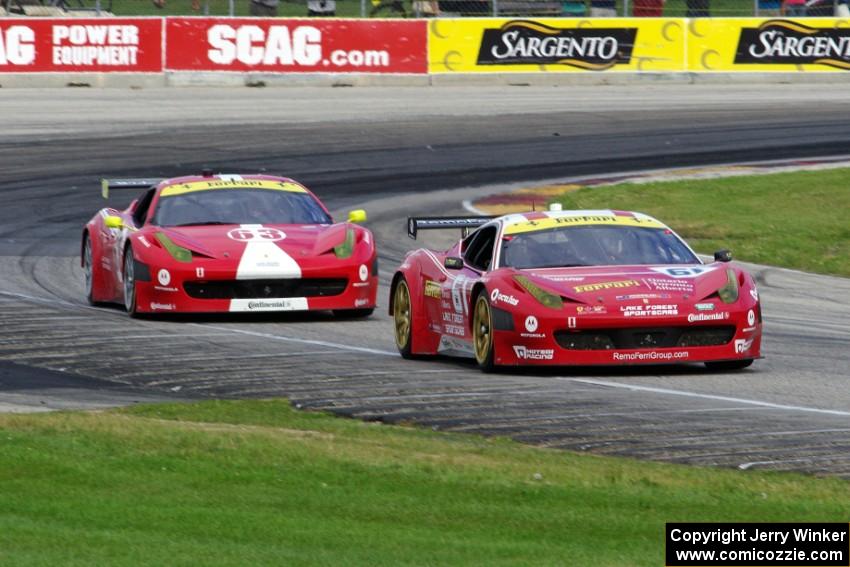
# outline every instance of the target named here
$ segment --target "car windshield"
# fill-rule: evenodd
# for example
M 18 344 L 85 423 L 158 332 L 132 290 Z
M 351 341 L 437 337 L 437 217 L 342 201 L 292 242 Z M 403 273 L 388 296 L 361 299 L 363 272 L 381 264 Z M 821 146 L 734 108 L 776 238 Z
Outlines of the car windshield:
M 333 221 L 311 194 L 288 191 L 248 188 L 235 188 L 198 191 L 160 197 L 152 223 L 161 226 L 176 226 L 222 224 L 328 224 Z
M 669 229 L 623 226 L 588 225 L 575 227 L 564 227 L 504 236 L 501 250 L 501 266 L 523 269 L 531 268 L 619 265 L 675 264 L 699 264 L 699 260 L 679 238 Z

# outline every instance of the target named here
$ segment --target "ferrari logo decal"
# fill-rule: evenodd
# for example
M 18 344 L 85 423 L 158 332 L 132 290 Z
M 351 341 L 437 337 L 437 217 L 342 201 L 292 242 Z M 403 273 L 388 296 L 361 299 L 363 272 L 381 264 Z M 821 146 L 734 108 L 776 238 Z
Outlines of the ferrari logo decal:
M 619 288 L 624 288 L 637 286 L 641 285 L 636 280 L 623 280 L 621 281 L 616 281 L 604 282 L 574 286 L 574 290 L 579 293 L 596 291 Z

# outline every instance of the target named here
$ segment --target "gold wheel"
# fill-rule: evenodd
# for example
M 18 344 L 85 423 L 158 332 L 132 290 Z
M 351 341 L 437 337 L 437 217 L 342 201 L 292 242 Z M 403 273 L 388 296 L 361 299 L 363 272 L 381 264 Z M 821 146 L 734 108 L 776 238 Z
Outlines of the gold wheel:
M 492 342 L 493 344 L 491 311 L 487 298 L 486 293 L 481 293 L 477 299 L 473 319 L 473 338 L 474 352 L 477 363 L 483 367 L 488 367 L 492 365 Z
M 411 326 L 412 322 L 410 294 L 408 287 L 404 279 L 400 279 L 395 289 L 393 304 L 393 310 L 396 345 L 403 354 L 410 352 L 411 332 Z

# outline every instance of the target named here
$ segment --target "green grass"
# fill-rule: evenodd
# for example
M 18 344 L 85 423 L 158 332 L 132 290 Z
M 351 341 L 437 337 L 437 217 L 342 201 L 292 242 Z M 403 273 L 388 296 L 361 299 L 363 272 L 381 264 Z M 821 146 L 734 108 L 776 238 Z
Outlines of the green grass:
M 585 188 L 565 194 L 558 199 L 566 208 L 606 208 L 641 211 L 656 217 L 670 226 L 688 241 L 695 250 L 709 254 L 721 248 L 731 248 L 736 259 L 805 270 L 813 272 L 850 276 L 850 168 L 818 171 L 735 177 L 706 180 L 661 182 L 645 184 L 621 184 L 607 187 Z
M 125 16 L 148 15 L 198 15 L 191 8 L 191 0 L 167 0 L 166 9 L 156 9 L 149 0 L 113 0 L 112 9 L 115 14 Z M 711 14 L 717 16 L 738 17 L 748 17 L 753 15 L 753 3 L 749 1 L 733 0 L 711 0 Z M 337 15 L 341 17 L 360 17 L 361 11 L 359 0 L 337 0 Z M 284 1 L 280 3 L 279 14 L 287 17 L 306 16 L 306 2 Z M 685 0 L 668 0 L 665 6 L 664 15 L 670 17 L 682 17 L 686 14 Z M 209 0 L 209 15 L 227 15 L 229 7 L 228 0 Z M 236 16 L 248 16 L 248 0 L 235 0 Z M 411 4 L 409 0 L 404 1 L 409 14 L 412 14 Z M 618 0 L 618 13 L 622 14 L 622 0 Z M 94 6 L 94 0 L 84 0 L 85 5 Z M 102 5 L 107 8 L 109 0 L 102 0 Z M 372 4 L 367 0 L 367 14 Z M 386 13 L 382 17 L 390 17 L 392 14 Z
M 159 405 L 104 412 L 0 416 L 0 563 L 11 565 L 451 565 L 663 565 L 663 529 L 667 521 L 846 521 L 850 507 L 850 486 L 845 481 L 792 475 L 703 469 L 543 450 L 506 441 L 387 426 L 294 411 L 283 401 L 222 401 L 183 405 Z

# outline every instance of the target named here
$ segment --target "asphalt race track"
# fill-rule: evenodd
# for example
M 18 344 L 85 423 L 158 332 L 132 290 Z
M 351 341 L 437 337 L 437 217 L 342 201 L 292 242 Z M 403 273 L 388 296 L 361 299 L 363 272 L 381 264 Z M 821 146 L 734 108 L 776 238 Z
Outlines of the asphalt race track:
M 701 365 L 482 375 L 468 362 L 448 359 L 408 362 L 395 354 L 385 286 L 404 252 L 417 244 L 404 235 L 406 215 L 459 213 L 461 200 L 493 191 L 492 185 L 640 169 L 787 157 L 850 153 L 849 93 L 844 85 L 653 85 L 628 87 L 347 88 L 106 90 L 0 90 L 0 409 L 90 408 L 149 400 L 286 396 L 298 405 L 383 422 L 413 422 L 438 429 L 501 435 L 544 446 L 673 462 L 850 476 L 850 281 L 756 266 L 764 306 L 766 358 L 740 373 L 707 373 Z M 381 250 L 382 309 L 366 321 L 337 321 L 325 315 L 130 320 L 119 308 L 91 308 L 85 303 L 79 257 L 80 227 L 100 206 L 98 179 L 103 176 L 166 176 L 197 172 L 204 166 L 235 173 L 260 170 L 290 175 L 309 184 L 339 216 L 352 207 L 366 207 Z M 421 243 L 446 244 L 455 236 L 447 233 Z M 130 195 L 117 195 L 110 203 L 123 207 Z

